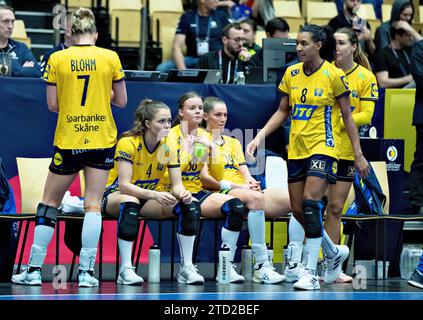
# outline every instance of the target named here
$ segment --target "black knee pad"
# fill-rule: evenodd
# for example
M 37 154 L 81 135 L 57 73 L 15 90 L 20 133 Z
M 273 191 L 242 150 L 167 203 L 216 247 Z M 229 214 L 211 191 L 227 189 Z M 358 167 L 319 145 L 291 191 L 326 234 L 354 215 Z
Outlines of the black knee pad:
M 234 199 L 229 200 L 223 204 L 221 208 L 221 212 L 226 216 L 226 220 L 224 226 L 227 229 L 233 231 L 241 231 L 244 216 L 247 212 L 243 203 L 237 198 L 232 198 Z
M 197 201 L 192 201 L 191 203 L 185 204 L 181 202 L 177 203 L 174 208 L 173 213 L 177 216 L 178 220 L 178 224 L 177 233 L 188 236 L 192 236 L 197 234 L 199 225 L 199 221 L 201 212 L 201 204 Z
M 39 203 L 37 208 L 36 217 L 36 225 L 44 225 L 49 226 L 55 229 L 55 225 L 57 220 L 58 211 L 59 212 L 57 208 L 46 205 L 42 203 Z
M 324 205 L 322 201 L 304 200 L 303 205 L 303 212 L 305 223 L 304 227 L 305 229 L 305 234 L 307 238 L 318 238 L 323 236 L 323 231 L 322 212 Z
M 120 210 L 118 224 L 118 238 L 128 241 L 132 241 L 136 240 L 138 229 L 138 217 L 140 209 L 140 204 L 133 202 L 125 202 L 120 204 Z

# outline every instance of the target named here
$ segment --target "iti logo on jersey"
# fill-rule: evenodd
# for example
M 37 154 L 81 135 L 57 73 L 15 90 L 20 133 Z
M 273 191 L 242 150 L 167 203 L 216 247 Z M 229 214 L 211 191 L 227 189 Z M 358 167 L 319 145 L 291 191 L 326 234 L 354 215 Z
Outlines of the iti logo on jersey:
M 378 87 L 376 83 L 372 83 L 371 86 L 371 97 L 377 97 L 378 95 Z
M 394 146 L 390 146 L 387 150 L 387 157 L 389 161 L 395 161 L 397 159 L 398 155 L 398 151 L 396 147 Z
M 315 105 L 295 104 L 292 113 L 292 119 L 295 120 L 308 120 L 312 117 L 313 113 L 317 107 L 316 105 Z
M 322 97 L 323 93 L 323 89 L 319 88 L 315 88 L 317 89 L 314 89 L 314 96 L 318 97 Z
M 352 90 L 351 95 L 353 98 L 359 98 L 358 92 L 356 90 Z
M 342 82 L 343 83 L 346 90 L 349 90 L 349 86 L 348 81 L 346 76 L 341 76 L 340 78 Z
M 300 70 L 298 69 L 293 69 L 295 70 L 291 70 L 291 77 L 293 77 L 299 74 Z

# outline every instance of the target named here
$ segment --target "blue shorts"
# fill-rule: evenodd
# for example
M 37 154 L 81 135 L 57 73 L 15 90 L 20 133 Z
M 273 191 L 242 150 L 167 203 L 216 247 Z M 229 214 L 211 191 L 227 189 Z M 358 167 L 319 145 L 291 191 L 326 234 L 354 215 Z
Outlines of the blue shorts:
M 206 190 L 202 190 L 197 193 L 193 193 L 192 196 L 196 198 L 200 204 L 201 205 L 206 199 L 208 197 L 213 194 L 211 193 L 213 192 Z
M 313 155 L 308 158 L 302 159 L 288 159 L 287 167 L 288 169 L 288 183 L 292 183 L 301 181 L 305 181 L 308 176 L 314 176 L 319 177 L 323 179 L 327 179 L 330 184 L 335 184 L 337 180 L 337 167 L 338 161 L 334 158 L 329 156 L 323 155 L 317 154 L 319 155 Z
M 355 168 L 354 161 L 350 160 L 344 160 L 340 159 L 338 162 L 338 168 L 337 179 L 338 181 L 349 182 L 353 182 L 354 180 L 355 172 Z
M 103 195 L 101 203 L 101 212 L 103 215 L 107 215 L 107 210 L 108 196 L 114 192 L 119 190 L 114 189 L 116 190 L 106 190 Z M 140 202 L 140 212 L 142 208 L 149 200 L 145 199 L 144 199 L 138 199 Z
M 105 149 L 61 149 L 55 146 L 53 159 L 48 169 L 53 173 L 61 175 L 69 175 L 78 172 L 85 167 L 90 167 L 105 170 L 110 170 L 114 165 L 114 160 L 115 146 Z

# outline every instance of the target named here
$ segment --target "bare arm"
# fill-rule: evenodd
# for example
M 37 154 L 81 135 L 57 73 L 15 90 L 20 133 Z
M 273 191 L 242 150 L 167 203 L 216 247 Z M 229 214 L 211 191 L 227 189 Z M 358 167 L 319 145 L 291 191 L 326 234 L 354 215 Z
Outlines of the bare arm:
M 129 161 L 123 160 L 118 160 L 118 169 L 119 185 L 119 189 L 121 193 L 133 196 L 139 199 L 144 199 L 148 200 L 153 199 L 161 204 L 166 205 L 171 205 L 177 202 L 177 199 L 171 194 L 167 192 L 160 192 L 153 190 L 145 189 L 137 186 L 132 183 L 131 184 L 131 180 L 133 172 L 132 165 Z
M 200 175 L 203 186 L 207 189 L 212 190 L 219 190 L 221 189 L 221 185 L 220 181 L 216 180 L 213 176 L 209 174 L 208 167 L 209 166 L 205 165 L 204 166 L 201 171 Z M 230 182 L 231 188 L 231 189 L 240 188 L 248 189 L 248 185 L 243 185 Z
M 403 76 L 405 77 L 395 78 L 390 78 L 389 75 L 388 71 L 381 71 L 376 73 L 376 77 L 380 86 L 380 87 L 391 88 L 400 88 L 407 84 L 413 80 L 411 75 Z
M 48 109 L 52 112 L 56 112 L 56 114 L 59 110 L 59 108 L 57 100 L 57 88 L 56 86 L 48 85 L 46 89 L 47 101 Z
M 176 34 L 173 41 L 172 54 L 173 52 L 173 58 L 176 65 L 177 69 L 181 70 L 185 70 L 186 68 L 184 57 L 182 50 L 183 46 L 185 45 L 185 41 L 186 37 L 184 34 Z
M 180 201 L 187 203 L 191 202 L 192 198 L 191 193 L 185 189 L 184 184 L 183 186 L 181 175 L 181 171 L 180 167 L 176 167 L 174 168 L 168 168 L 170 183 L 171 181 L 172 191 L 173 195 Z
M 111 103 L 119 107 L 119 108 L 123 108 L 126 106 L 127 102 L 127 97 L 126 84 L 124 80 L 118 82 L 114 82 L 112 87 L 113 93 L 111 97 Z
M 369 165 L 367 161 L 364 157 L 361 148 L 358 132 L 352 117 L 350 109 L 350 101 L 349 96 L 345 96 L 338 99 L 341 110 L 342 116 L 345 126 L 346 132 L 347 130 L 348 135 L 353 147 L 355 158 L 355 165 L 358 171 L 361 178 L 367 177 L 369 173 Z
M 269 135 L 278 129 L 287 118 L 289 113 L 289 101 L 288 96 L 284 95 L 281 100 L 278 109 L 272 116 L 263 128 L 257 135 L 247 146 L 246 152 L 248 156 L 252 157 L 259 144 L 263 140 Z

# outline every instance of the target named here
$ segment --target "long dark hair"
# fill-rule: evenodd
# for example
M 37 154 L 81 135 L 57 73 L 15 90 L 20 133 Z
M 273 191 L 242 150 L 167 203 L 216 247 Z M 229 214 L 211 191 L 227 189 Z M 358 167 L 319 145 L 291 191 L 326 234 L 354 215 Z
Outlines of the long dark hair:
M 321 58 L 330 62 L 334 60 L 334 54 L 336 46 L 336 43 L 333 37 L 333 34 L 331 30 L 328 26 L 320 26 L 313 24 L 307 24 L 301 28 L 299 32 L 310 32 L 312 41 L 316 43 L 321 41 L 322 45 L 320 49 L 319 54 Z
M 153 120 L 155 116 L 160 109 L 166 109 L 170 111 L 169 107 L 163 102 L 149 99 L 145 99 L 141 101 L 134 114 L 133 127 L 129 130 L 123 133 L 122 133 L 121 137 L 139 136 L 144 134 L 146 129 L 145 122 Z
M 362 66 L 371 71 L 372 71 L 369 61 L 362 49 L 360 45 L 358 37 L 355 31 L 349 28 L 344 27 L 337 30 L 335 33 L 339 33 L 346 34 L 348 37 L 349 42 L 353 45 L 355 44 L 356 45 L 356 49 L 353 54 L 353 60 L 358 64 Z

